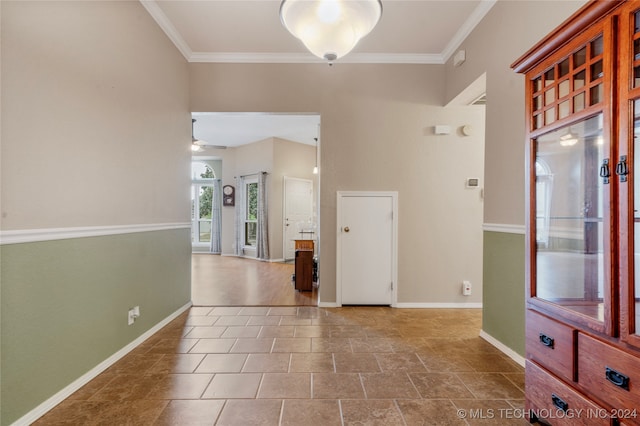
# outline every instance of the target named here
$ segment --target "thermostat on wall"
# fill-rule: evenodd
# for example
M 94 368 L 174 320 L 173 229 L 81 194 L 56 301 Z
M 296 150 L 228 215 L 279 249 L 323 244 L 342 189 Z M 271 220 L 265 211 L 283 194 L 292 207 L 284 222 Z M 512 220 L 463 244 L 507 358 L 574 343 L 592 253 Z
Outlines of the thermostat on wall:
M 466 187 L 469 188 L 475 188 L 479 187 L 479 179 L 477 178 L 467 178 L 466 181 Z

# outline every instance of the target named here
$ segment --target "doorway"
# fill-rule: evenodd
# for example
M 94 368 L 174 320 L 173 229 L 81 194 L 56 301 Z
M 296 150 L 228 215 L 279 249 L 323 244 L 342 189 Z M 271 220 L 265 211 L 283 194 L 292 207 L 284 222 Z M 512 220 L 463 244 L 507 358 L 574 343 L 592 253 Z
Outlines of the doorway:
M 294 260 L 295 254 L 295 245 L 294 240 L 299 239 L 306 239 L 315 240 L 316 234 L 316 228 L 313 218 L 313 182 L 310 180 L 284 176 L 284 206 L 283 217 L 284 221 L 283 230 L 284 258 L 285 262 Z
M 286 254 L 286 242 L 293 239 L 286 236 L 285 226 L 286 222 L 285 208 L 293 200 L 296 205 L 288 221 L 293 232 L 297 232 L 298 224 L 313 221 L 315 230 L 318 226 L 317 198 L 320 175 L 313 172 L 318 165 L 320 115 L 314 114 L 240 113 L 193 112 L 193 140 L 197 147 L 192 156 L 194 161 L 210 162 L 223 188 L 230 188 L 234 192 L 232 202 L 221 204 L 221 262 L 209 261 L 210 254 L 194 254 L 192 261 L 192 298 L 195 303 L 216 303 L 212 296 L 229 291 L 231 287 L 245 297 L 235 297 L 227 303 L 246 305 L 265 303 L 261 297 L 256 297 L 256 293 L 267 294 L 261 286 L 270 286 L 277 280 L 283 285 L 276 293 L 296 292 L 290 277 L 294 274 L 294 264 L 284 260 L 294 258 L 293 253 Z M 251 257 L 251 246 L 246 239 L 237 240 L 239 222 L 245 235 L 249 235 L 245 218 L 236 217 L 246 208 L 250 192 L 241 190 L 239 180 L 241 176 L 253 176 L 260 173 L 266 176 L 265 188 L 268 237 L 268 257 L 258 260 Z M 310 184 L 312 189 L 305 201 L 297 200 L 291 193 L 285 202 L 285 180 L 290 184 L 304 187 Z M 287 295 L 283 302 L 273 303 L 306 305 L 309 301 Z M 216 293 L 210 288 L 203 292 L 196 288 L 203 282 L 208 286 L 228 287 Z M 210 269 L 215 277 L 230 277 L 226 283 L 210 280 L 209 272 L 202 269 Z M 294 192 L 305 192 L 298 187 Z

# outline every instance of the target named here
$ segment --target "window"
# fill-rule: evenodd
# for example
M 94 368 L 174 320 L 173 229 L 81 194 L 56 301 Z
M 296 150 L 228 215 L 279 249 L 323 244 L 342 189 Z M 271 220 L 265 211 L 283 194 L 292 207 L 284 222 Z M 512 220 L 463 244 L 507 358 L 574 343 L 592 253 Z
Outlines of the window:
M 212 168 L 208 164 L 201 162 L 192 162 L 192 166 L 191 171 L 192 180 L 207 180 L 215 178 L 215 173 Z
M 209 181 L 213 180 L 215 176 L 213 169 L 207 164 L 202 162 L 192 162 L 192 169 L 191 206 L 192 232 L 192 245 L 207 245 L 211 240 L 211 213 L 214 187 Z
M 245 210 L 246 214 L 245 219 L 245 246 L 256 246 L 257 234 L 258 195 L 258 185 L 257 181 L 247 181 L 246 184 Z

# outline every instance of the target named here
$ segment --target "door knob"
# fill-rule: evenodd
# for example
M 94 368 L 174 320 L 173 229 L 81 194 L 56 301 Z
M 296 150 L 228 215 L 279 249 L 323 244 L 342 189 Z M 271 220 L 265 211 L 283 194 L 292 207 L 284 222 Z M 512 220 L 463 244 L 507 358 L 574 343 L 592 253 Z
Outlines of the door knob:
M 344 227 L 344 232 L 347 232 L 348 233 L 350 229 L 348 228 L 350 227 Z

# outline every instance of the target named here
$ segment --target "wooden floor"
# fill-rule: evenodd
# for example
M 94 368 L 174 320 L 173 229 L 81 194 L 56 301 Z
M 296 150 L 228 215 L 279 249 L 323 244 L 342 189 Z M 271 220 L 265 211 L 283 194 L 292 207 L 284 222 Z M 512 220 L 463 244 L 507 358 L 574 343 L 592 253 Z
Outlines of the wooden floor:
M 207 254 L 194 254 L 192 256 L 192 301 L 194 306 L 317 306 L 317 292 L 316 288 L 311 292 L 300 292 L 295 290 L 292 278 L 294 271 L 293 263 L 288 264 L 263 262 L 251 259 Z

